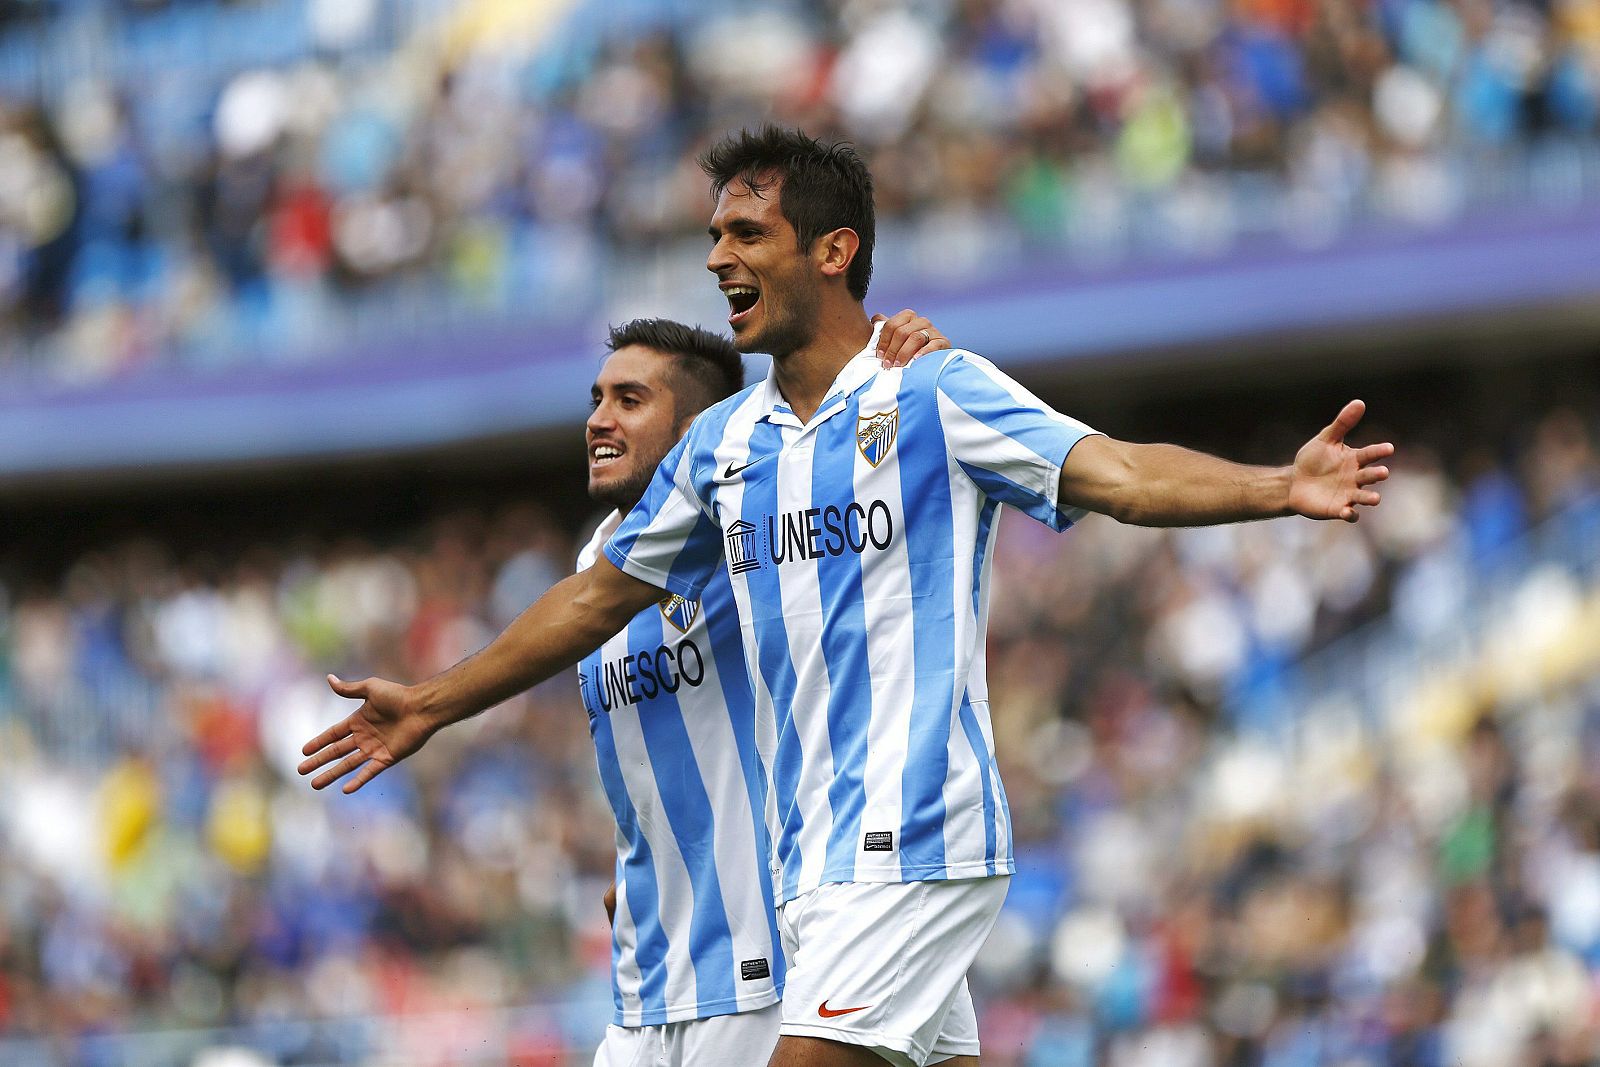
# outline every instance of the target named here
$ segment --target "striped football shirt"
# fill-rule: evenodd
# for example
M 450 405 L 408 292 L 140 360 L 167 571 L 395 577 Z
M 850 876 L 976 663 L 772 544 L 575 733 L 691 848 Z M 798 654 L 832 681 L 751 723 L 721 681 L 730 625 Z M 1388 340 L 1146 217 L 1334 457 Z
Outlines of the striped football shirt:
M 617 903 L 613 934 L 612 970 L 616 1025 L 632 1028 L 735 1013 L 769 1006 L 782 996 L 784 963 L 774 915 L 765 776 L 755 743 L 755 710 L 731 588 L 725 576 L 712 576 L 694 598 L 673 595 L 644 611 L 580 664 L 580 690 L 589 718 L 601 781 L 617 822 Z M 579 569 L 590 566 L 621 516 L 611 515 L 580 554 Z
M 945 879 L 1009 874 L 1014 870 L 1008 807 L 995 763 L 984 666 L 988 578 L 1000 506 L 1010 505 L 1061 531 L 1083 514 L 1057 502 L 1059 471 L 1071 448 L 1093 430 L 1053 410 L 982 357 L 958 350 L 921 358 L 905 368 L 881 369 L 871 344 L 845 366 L 809 423 L 801 423 L 770 378 L 703 412 L 660 468 L 646 495 L 603 548 L 624 572 L 681 596 L 696 596 L 718 574 L 731 578 L 757 701 L 758 744 L 768 765 L 782 901 L 825 882 Z

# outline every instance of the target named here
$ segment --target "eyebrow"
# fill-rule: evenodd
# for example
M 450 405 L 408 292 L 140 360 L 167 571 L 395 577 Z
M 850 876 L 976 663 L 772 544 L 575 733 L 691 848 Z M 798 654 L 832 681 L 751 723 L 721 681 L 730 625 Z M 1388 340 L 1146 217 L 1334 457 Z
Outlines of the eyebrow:
M 747 216 L 737 215 L 729 217 L 726 221 L 728 229 L 743 227 L 762 233 L 770 232 L 768 227 Z M 714 223 L 707 227 L 707 234 L 714 239 L 721 237 L 723 229 Z
M 597 395 L 603 393 L 607 387 L 612 392 L 636 391 L 646 393 L 653 393 L 653 388 L 642 382 L 629 380 L 614 383 L 604 388 L 598 383 L 591 386 L 591 393 Z

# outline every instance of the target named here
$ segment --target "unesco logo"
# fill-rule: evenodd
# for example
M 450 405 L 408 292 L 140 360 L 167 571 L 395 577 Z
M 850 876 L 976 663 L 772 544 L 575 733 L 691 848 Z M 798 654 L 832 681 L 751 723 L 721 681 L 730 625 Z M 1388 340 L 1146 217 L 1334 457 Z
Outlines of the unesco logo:
M 740 574 L 757 568 L 762 565 L 756 541 L 757 527 L 739 518 L 726 528 L 725 533 L 727 557 L 731 574 Z

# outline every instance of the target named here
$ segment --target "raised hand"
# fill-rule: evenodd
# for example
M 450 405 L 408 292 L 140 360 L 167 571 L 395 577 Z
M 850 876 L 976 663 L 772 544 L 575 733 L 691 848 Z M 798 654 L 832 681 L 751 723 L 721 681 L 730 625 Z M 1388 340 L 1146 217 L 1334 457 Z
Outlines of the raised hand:
M 1300 448 L 1294 460 L 1289 497 L 1290 508 L 1297 514 L 1316 519 L 1340 519 L 1352 523 L 1358 520 L 1357 506 L 1370 507 L 1378 505 L 1381 498 L 1374 486 L 1389 477 L 1389 467 L 1376 464 L 1394 453 L 1394 445 L 1388 442 L 1353 448 L 1344 441 L 1364 416 L 1365 404 L 1360 400 L 1353 400 L 1344 407 L 1332 423 Z
M 886 323 L 879 334 L 877 349 L 881 364 L 886 368 L 905 366 L 918 357 L 932 352 L 951 348 L 950 343 L 927 318 L 910 309 L 904 309 L 893 316 L 873 315 L 872 321 Z
M 433 732 L 415 706 L 412 688 L 377 678 L 348 683 L 330 674 L 326 677 L 335 694 L 364 701 L 357 710 L 307 743 L 301 751 L 307 758 L 297 768 L 302 776 L 327 767 L 311 781 L 312 787 L 319 790 L 352 772 L 357 772 L 342 788 L 346 794 L 355 792 L 387 768 L 417 751 Z

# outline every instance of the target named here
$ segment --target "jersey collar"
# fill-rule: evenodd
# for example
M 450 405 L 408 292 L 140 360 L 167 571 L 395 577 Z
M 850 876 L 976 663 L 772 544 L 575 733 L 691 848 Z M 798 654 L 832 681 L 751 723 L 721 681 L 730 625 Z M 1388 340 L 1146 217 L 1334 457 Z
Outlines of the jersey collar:
M 843 366 L 811 421 L 812 426 L 818 425 L 845 408 L 849 396 L 874 376 L 881 367 L 876 351 L 877 340 L 884 325 L 881 321 L 873 324 L 873 332 L 866 346 Z M 770 372 L 764 384 L 764 410 L 758 421 L 768 421 L 774 424 L 801 427 L 805 426 L 783 398 Z

